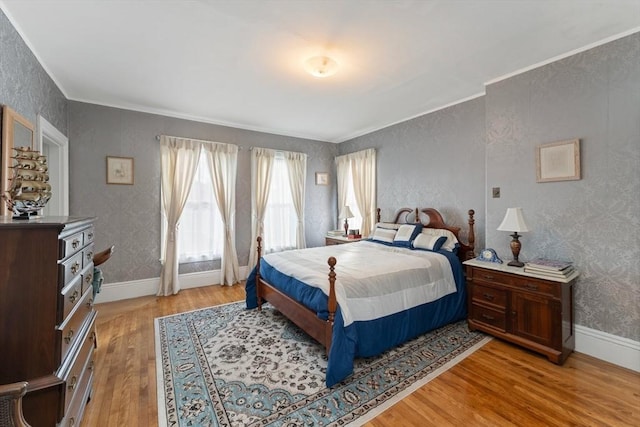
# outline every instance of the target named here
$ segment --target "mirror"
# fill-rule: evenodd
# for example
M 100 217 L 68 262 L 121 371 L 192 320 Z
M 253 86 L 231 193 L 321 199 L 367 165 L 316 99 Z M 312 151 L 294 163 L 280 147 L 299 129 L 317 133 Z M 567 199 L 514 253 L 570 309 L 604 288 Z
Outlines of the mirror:
M 9 180 L 11 175 L 11 171 L 10 167 L 12 164 L 13 147 L 20 147 L 24 146 L 33 148 L 34 132 L 34 127 L 30 122 L 7 106 L 3 106 L 2 135 L 2 148 L 0 156 L 0 195 L 4 194 L 9 187 Z M 7 207 L 4 200 L 0 200 L 0 215 L 10 215 L 11 213 Z

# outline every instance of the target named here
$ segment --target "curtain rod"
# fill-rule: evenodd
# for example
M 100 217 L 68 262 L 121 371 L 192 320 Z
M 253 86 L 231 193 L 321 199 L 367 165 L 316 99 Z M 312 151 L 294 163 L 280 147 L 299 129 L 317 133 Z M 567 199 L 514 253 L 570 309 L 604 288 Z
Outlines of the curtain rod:
M 189 139 L 195 141 L 205 143 L 207 143 L 222 144 L 219 142 L 209 140 L 205 140 L 192 138 L 173 136 L 169 135 L 163 135 L 170 138 L 172 138 Z M 162 135 L 156 135 L 155 138 L 158 141 L 160 141 Z M 234 144 L 229 144 L 232 145 L 236 145 L 238 148 L 238 150 L 242 150 L 243 148 L 242 146 Z

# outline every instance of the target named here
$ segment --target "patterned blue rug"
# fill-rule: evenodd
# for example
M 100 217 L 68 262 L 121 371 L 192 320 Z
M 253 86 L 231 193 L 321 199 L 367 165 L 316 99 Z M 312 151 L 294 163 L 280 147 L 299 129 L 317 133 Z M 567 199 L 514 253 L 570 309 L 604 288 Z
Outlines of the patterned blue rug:
M 356 359 L 354 373 L 343 382 L 329 389 L 324 384 L 327 361 L 323 347 L 269 305 L 264 305 L 262 311 L 246 310 L 244 301 L 155 319 L 158 383 L 158 410 L 160 426 L 330 426 L 359 425 L 372 418 L 456 363 L 488 341 L 483 334 L 468 331 L 466 320 L 440 328 L 376 357 Z

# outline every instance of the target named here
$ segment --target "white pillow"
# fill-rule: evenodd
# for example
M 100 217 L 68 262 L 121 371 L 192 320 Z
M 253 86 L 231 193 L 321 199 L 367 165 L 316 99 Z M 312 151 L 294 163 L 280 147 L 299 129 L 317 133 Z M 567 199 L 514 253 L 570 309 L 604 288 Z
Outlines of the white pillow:
M 421 233 L 414 239 L 412 244 L 414 248 L 419 249 L 424 249 L 433 251 L 437 251 L 441 248 L 443 243 L 448 239 L 444 236 L 429 235 Z
M 422 224 L 402 224 L 398 229 L 393 242 L 394 246 L 401 246 L 409 248 L 411 244 L 414 239 L 420 232 L 422 228 Z
M 386 229 L 398 230 L 402 224 L 393 223 L 379 222 L 375 224 L 376 229 L 378 227 Z
M 376 227 L 372 236 L 371 239 L 375 241 L 380 241 L 380 242 L 392 244 L 394 240 L 397 230 L 387 229 L 380 227 Z
M 425 234 L 429 236 L 444 236 L 447 238 L 440 248 L 452 252 L 455 250 L 458 241 L 455 235 L 451 231 L 444 229 L 436 229 L 426 227 L 422 229 L 422 234 Z

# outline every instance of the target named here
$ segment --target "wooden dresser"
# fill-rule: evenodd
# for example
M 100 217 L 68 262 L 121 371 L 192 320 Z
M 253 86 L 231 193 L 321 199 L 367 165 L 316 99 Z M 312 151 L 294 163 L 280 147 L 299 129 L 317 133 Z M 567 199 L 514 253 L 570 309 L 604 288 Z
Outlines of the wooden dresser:
M 23 399 L 23 413 L 28 423 L 35 427 L 46 426 L 79 426 L 85 406 L 90 396 L 93 377 L 93 355 L 95 344 L 95 312 L 92 291 L 94 239 L 93 218 L 45 217 L 27 221 L 0 216 L 0 384 L 28 381 L 27 393 Z
M 578 271 L 566 278 L 550 278 L 525 272 L 521 268 L 476 260 L 464 261 L 466 267 L 468 296 L 468 322 L 471 330 L 477 329 L 543 354 L 552 362 L 562 364 L 575 347 L 574 315 L 573 308 L 573 293 Z

